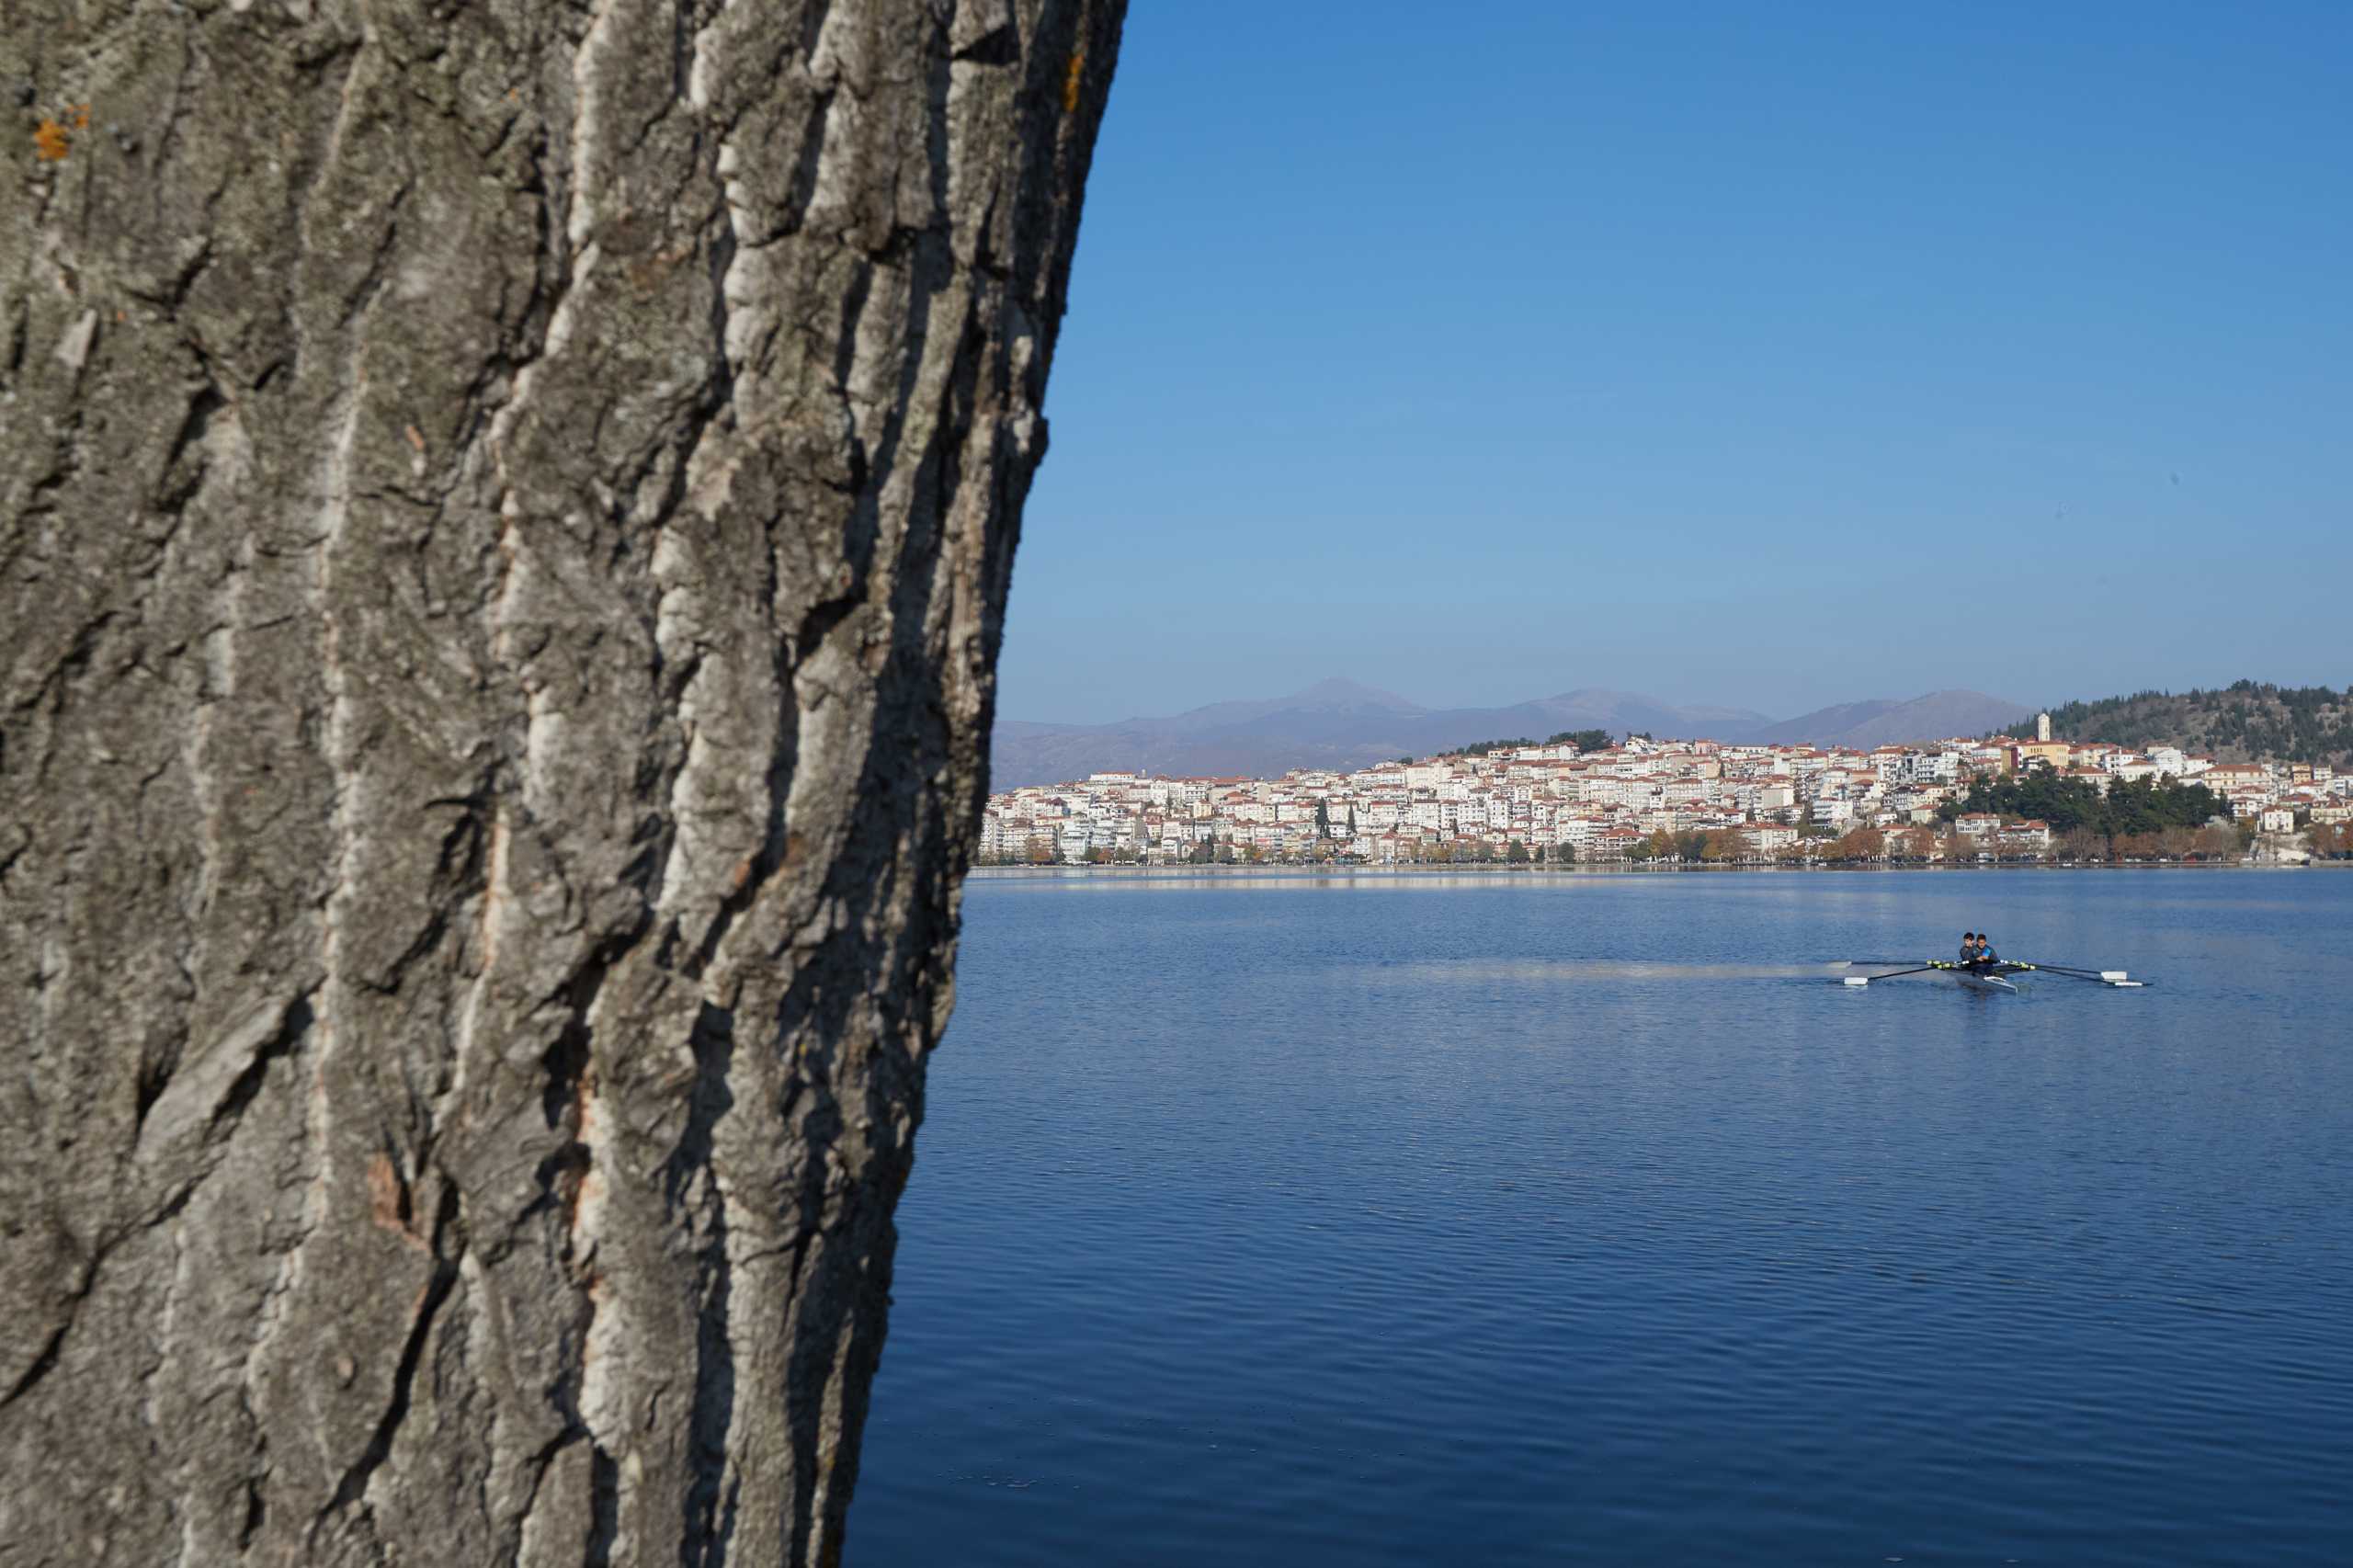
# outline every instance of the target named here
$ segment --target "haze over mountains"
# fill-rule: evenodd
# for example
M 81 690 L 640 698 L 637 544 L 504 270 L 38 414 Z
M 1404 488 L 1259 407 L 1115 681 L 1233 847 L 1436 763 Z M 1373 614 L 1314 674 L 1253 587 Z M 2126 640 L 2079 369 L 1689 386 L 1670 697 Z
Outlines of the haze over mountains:
M 1967 688 L 1938 690 L 1906 700 L 1878 699 L 1836 705 L 1741 735 L 1708 735 L 1704 737 L 1756 744 L 1810 744 L 1868 747 L 1950 737 L 1981 735 L 2031 716 L 2032 709 Z
M 1673 704 L 1638 693 L 1588 687 L 1504 707 L 1431 710 L 1389 692 L 1336 677 L 1286 697 L 1216 703 L 1176 715 L 1086 726 L 999 720 L 993 735 L 993 788 L 1003 789 L 1081 778 L 1093 772 L 1127 769 L 1174 776 L 1275 776 L 1297 767 L 1350 769 L 1483 740 L 1524 736 L 1540 740 L 1560 732 L 1589 728 L 1729 742 L 1872 745 L 1986 733 L 2030 715 L 2023 705 L 1968 690 L 1939 691 L 1906 700 L 1873 699 L 1839 705 L 1786 721 L 1738 707 Z

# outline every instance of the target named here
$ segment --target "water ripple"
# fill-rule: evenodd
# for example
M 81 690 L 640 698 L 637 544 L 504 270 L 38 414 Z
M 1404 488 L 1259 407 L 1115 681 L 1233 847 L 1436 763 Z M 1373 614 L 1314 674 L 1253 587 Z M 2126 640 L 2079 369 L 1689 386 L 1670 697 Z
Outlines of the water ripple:
M 2353 1474 L 2353 1081 L 2339 994 L 2353 958 L 2353 876 L 1928 876 L 1422 881 L 1369 898 L 1313 881 L 1252 885 L 975 884 L 968 903 L 960 1011 L 933 1074 L 849 1543 L 855 1568 L 972 1563 L 1847 1562 L 2333 1563 L 2353 1561 L 2344 1475 Z M 2047 984 L 2028 997 L 1984 996 L 1934 983 L 1856 992 L 1826 983 L 1816 955 L 1906 949 L 1991 925 L 2006 949 L 2161 973 L 2148 993 Z

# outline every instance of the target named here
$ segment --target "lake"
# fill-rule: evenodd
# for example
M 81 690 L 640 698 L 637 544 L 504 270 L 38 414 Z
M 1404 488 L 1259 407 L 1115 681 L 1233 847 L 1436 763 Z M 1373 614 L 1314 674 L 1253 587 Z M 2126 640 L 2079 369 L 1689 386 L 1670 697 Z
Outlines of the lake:
M 956 1017 L 934 1062 L 848 1543 L 852 1568 L 971 1564 L 1784 1563 L 2344 1564 L 2353 1552 L 2353 876 L 2327 871 L 2117 870 L 1298 878 L 975 877 L 969 888 Z M 1976 994 L 1934 975 L 1845 989 L 1820 960 L 1951 952 L 1963 928 L 1988 928 L 2005 957 L 2131 969 L 2145 991 L 2029 978 L 2019 996 Z

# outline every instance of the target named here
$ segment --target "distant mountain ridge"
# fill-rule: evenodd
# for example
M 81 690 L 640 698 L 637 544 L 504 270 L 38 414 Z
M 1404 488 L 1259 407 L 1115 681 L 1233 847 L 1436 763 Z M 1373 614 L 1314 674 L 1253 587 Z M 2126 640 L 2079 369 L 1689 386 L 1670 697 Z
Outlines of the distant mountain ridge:
M 1191 777 L 1272 777 L 1298 767 L 1351 770 L 1408 756 L 1420 756 L 1482 741 L 1592 728 L 1686 738 L 1860 745 L 1987 733 L 2029 712 L 2023 706 L 1973 692 L 1939 692 L 1905 701 L 1884 699 L 1846 704 L 1781 722 L 1751 710 L 1716 705 L 1677 705 L 1643 694 L 1588 687 L 1505 707 L 1434 710 L 1357 682 L 1334 677 L 1284 697 L 1214 703 L 1173 716 L 1077 726 L 1001 719 L 991 744 L 994 788 L 1005 789 L 1076 779 L 1096 772 L 1124 770 Z
M 1980 735 L 2031 717 L 2032 710 L 2020 704 L 1966 689 L 1947 689 L 1903 701 L 1881 699 L 1832 706 L 1782 723 L 1769 725 L 1743 738 L 1752 744 L 1806 744 L 1865 748 L 1954 736 Z

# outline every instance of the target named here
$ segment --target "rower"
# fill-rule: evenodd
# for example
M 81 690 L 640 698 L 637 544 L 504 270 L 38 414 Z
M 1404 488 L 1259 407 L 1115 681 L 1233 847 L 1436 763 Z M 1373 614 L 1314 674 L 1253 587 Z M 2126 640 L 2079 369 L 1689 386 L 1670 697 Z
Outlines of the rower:
M 1989 936 L 1982 932 L 1977 935 L 1976 943 L 1977 949 L 1976 960 L 1981 967 L 1990 967 L 1999 962 L 1997 955 L 1991 947 Z
M 1960 948 L 1959 961 L 1963 964 L 1972 963 L 1976 957 L 1975 944 L 1977 937 L 1975 932 L 1964 932 Z

